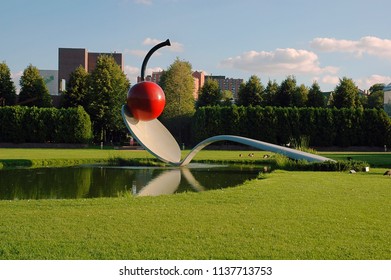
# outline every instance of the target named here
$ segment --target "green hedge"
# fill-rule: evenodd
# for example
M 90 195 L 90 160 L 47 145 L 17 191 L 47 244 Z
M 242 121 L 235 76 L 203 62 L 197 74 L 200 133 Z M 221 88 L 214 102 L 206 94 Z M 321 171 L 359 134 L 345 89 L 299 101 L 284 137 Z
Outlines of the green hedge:
M 0 142 L 25 143 L 43 143 L 47 142 L 62 143 L 86 143 L 91 139 L 92 133 L 90 117 L 82 107 L 63 109 L 30 107 L 20 106 L 8 106 L 0 108 Z
M 227 134 L 238 135 L 272 143 L 281 144 L 289 143 L 293 139 L 298 139 L 303 136 L 309 137 L 310 146 L 376 146 L 391 145 L 391 120 L 384 110 L 370 109 L 303 108 L 289 107 L 240 107 L 236 106 L 228 107 L 202 107 L 197 110 L 193 118 L 192 128 L 194 144 L 212 136 Z

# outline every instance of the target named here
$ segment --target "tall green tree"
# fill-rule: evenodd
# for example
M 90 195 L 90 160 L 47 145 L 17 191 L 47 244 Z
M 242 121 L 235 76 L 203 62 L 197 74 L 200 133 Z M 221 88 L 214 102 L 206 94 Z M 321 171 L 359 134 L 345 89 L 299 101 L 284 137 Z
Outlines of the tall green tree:
M 315 80 L 309 90 L 308 94 L 307 107 L 324 107 L 326 106 L 326 102 L 325 98 L 320 89 L 320 87 L 319 85 Z
M 196 105 L 198 106 L 196 107 L 208 106 L 212 106 L 219 105 L 222 99 L 222 93 L 219 87 L 219 85 L 217 81 L 213 79 L 207 79 L 204 84 L 200 91 Z
M 21 91 L 20 89 L 19 99 L 18 103 L 24 105 L 30 106 L 45 107 L 52 107 L 52 101 L 47 87 L 43 78 L 40 74 L 38 68 L 30 64 L 24 71 L 21 77 L 20 81 Z
M 385 85 L 386 84 L 380 83 L 372 85 L 369 89 L 369 95 L 367 99 L 367 106 L 365 107 L 370 108 L 383 109 L 384 107 L 384 91 L 383 89 Z
M 162 75 L 159 83 L 165 93 L 166 103 L 165 108 L 160 119 L 167 127 L 178 141 L 181 143 L 190 141 L 190 120 L 195 111 L 195 100 L 193 95 L 194 91 L 194 80 L 192 76 L 192 67 L 190 63 L 186 61 L 183 61 L 177 58 Z
M 72 107 L 82 106 L 82 107 L 86 108 L 88 103 L 87 101 L 88 91 L 88 81 L 89 75 L 85 69 L 80 65 L 75 71 L 70 74 L 69 81 L 66 91 L 63 94 L 63 107 L 67 108 Z
M 238 103 L 239 105 L 248 106 L 252 105 L 253 106 L 262 105 L 264 92 L 264 87 L 262 83 L 261 82 L 260 78 L 255 75 L 252 75 L 247 82 L 241 85 L 239 89 L 238 96 Z
M 357 108 L 361 106 L 358 93 L 359 92 L 358 87 L 357 87 L 352 79 L 345 77 L 343 77 L 335 88 L 333 96 L 333 105 L 337 108 Z
M 283 81 L 282 81 L 276 95 L 275 101 L 275 105 L 277 106 L 288 107 L 292 106 L 293 101 L 293 97 L 296 91 L 296 80 L 294 76 L 289 76 Z
M 308 93 L 309 91 L 307 87 L 303 84 L 301 84 L 301 85 L 297 87 L 292 97 L 292 103 L 291 105 L 295 107 L 305 107 L 308 99 Z
M 9 68 L 5 62 L 1 62 L 3 63 L 0 63 L 0 106 L 4 106 L 11 105 L 15 104 L 16 100 L 16 89 L 11 77 L 11 73 Z
M 269 80 L 266 86 L 264 93 L 264 106 L 274 106 L 275 104 L 275 100 L 279 87 L 278 83 L 274 80 L 274 81 Z
M 89 82 L 89 88 L 87 98 L 88 104 L 86 110 L 90 116 L 93 125 L 94 137 L 96 141 L 118 141 L 121 134 L 124 130 L 124 126 L 121 115 L 121 106 L 125 103 L 127 94 L 130 84 L 124 73 L 120 67 L 115 61 L 113 57 L 108 55 L 101 55 L 98 58 L 95 68 L 90 75 Z

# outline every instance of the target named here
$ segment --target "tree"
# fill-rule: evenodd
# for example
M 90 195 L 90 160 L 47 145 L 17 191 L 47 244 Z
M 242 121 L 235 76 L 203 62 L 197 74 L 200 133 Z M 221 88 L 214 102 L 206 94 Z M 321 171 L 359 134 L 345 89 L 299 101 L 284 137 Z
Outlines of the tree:
M 279 86 L 275 80 L 273 82 L 270 80 L 269 80 L 265 89 L 264 94 L 264 106 L 274 106 L 275 102 L 275 100 L 279 87 Z
M 88 81 L 89 87 L 87 98 L 87 104 L 86 112 L 90 115 L 93 126 L 95 140 L 99 141 L 118 140 L 124 130 L 124 126 L 121 115 L 121 107 L 125 102 L 128 89 L 129 90 L 130 84 L 120 67 L 115 61 L 113 57 L 108 55 L 102 55 L 98 57 L 95 69 L 92 72 Z
M 4 106 L 11 105 L 15 104 L 16 100 L 16 89 L 11 77 L 11 73 L 9 68 L 5 62 L 1 62 L 3 63 L 0 63 L 0 106 Z
M 315 80 L 309 90 L 308 94 L 307 107 L 324 107 L 326 106 L 326 102 L 325 98 L 320 89 L 319 85 Z
M 296 80 L 294 76 L 288 76 L 281 84 L 278 91 L 277 92 L 275 100 L 275 105 L 277 106 L 288 107 L 292 106 L 293 98 L 294 93 L 295 95 L 296 89 Z
M 80 105 L 85 108 L 87 107 L 88 83 L 88 79 L 89 75 L 85 69 L 80 65 L 75 71 L 70 74 L 68 86 L 67 90 L 63 93 L 63 107 L 67 108 L 70 107 L 76 107 Z
M 247 82 L 241 85 L 239 89 L 238 96 L 238 103 L 239 105 L 248 106 L 253 105 L 251 106 L 261 105 L 263 101 L 264 90 L 264 86 L 262 84 L 260 80 L 260 78 L 255 75 L 252 75 Z
M 302 84 L 298 87 L 297 87 L 292 97 L 292 106 L 300 107 L 304 107 L 306 105 L 308 98 L 308 93 L 309 91 L 307 87 L 303 84 Z
M 379 83 L 372 85 L 369 89 L 369 95 L 367 99 L 367 106 L 365 107 L 370 108 L 383 109 L 384 107 L 384 92 L 383 88 L 385 87 L 385 84 L 381 83 Z
M 30 106 L 45 107 L 52 107 L 52 101 L 47 87 L 43 78 L 40 74 L 38 69 L 34 66 L 30 64 L 24 71 L 20 80 L 20 84 L 21 88 L 19 96 L 19 100 L 18 103 L 24 105 Z
M 352 79 L 345 77 L 342 78 L 336 88 L 335 88 L 333 96 L 333 105 L 337 108 L 357 108 L 361 106 L 361 104 L 359 100 L 358 91 L 358 87 L 357 87 Z
M 222 99 L 222 93 L 219 87 L 219 85 L 217 81 L 213 79 L 207 79 L 204 84 L 200 91 L 200 92 L 196 105 L 198 106 L 196 107 L 208 106 L 212 106 L 219 105 Z
M 228 90 L 222 90 L 221 93 L 222 97 L 221 101 L 221 105 L 226 106 L 231 106 L 233 101 L 233 95 L 232 91 Z
M 165 93 L 166 101 L 166 105 L 161 117 L 161 121 L 164 123 L 174 136 L 180 143 L 190 141 L 190 119 L 195 111 L 195 102 L 193 94 L 194 90 L 194 81 L 192 75 L 192 68 L 190 63 L 186 61 L 182 61 L 177 58 L 162 75 L 159 83 Z
M 368 96 L 367 103 L 367 108 L 371 108 L 382 109 L 384 108 L 384 91 L 382 90 L 378 90 L 373 92 Z

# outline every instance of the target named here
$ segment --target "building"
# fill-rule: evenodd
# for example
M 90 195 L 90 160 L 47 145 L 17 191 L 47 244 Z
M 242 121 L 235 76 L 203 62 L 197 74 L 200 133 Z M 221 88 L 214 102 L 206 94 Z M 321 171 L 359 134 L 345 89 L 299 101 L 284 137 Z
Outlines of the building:
M 88 52 L 88 50 L 83 48 L 59 48 L 58 75 L 58 86 L 60 86 L 59 90 L 62 91 L 66 90 L 66 85 L 69 80 L 70 75 L 77 67 L 82 66 L 90 73 L 94 70 L 97 60 L 100 55 L 112 55 L 116 63 L 120 66 L 122 71 L 124 69 L 123 62 L 123 57 L 121 53 L 98 53 Z
M 243 79 L 226 78 L 225 76 L 215 76 L 209 75 L 211 76 L 205 76 L 205 79 L 212 79 L 217 81 L 219 85 L 220 90 L 228 90 L 232 92 L 235 100 L 238 98 L 238 94 L 240 86 L 243 82 Z
M 161 77 L 164 72 L 165 71 L 160 71 L 156 72 L 153 72 L 152 75 L 148 75 L 145 77 L 145 81 L 151 81 L 155 83 L 159 83 Z M 141 78 L 139 75 L 137 78 L 137 83 L 141 82 Z
M 49 94 L 53 96 L 59 94 L 58 77 L 58 71 L 56 70 L 39 70 L 40 75 L 42 76 L 49 91 Z
M 384 94 L 384 109 L 390 117 L 391 115 L 391 83 L 389 84 L 383 88 Z

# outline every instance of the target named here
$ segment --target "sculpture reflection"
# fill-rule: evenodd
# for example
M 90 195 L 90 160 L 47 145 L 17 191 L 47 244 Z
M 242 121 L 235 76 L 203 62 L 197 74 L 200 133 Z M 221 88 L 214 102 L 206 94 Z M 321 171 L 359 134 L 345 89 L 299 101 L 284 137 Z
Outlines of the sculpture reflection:
M 188 168 L 177 169 L 167 170 L 151 181 L 136 194 L 139 196 L 155 196 L 168 194 L 172 194 L 176 192 L 181 181 L 181 178 L 184 177 L 193 189 L 198 192 L 206 190 L 194 177 L 191 172 Z

